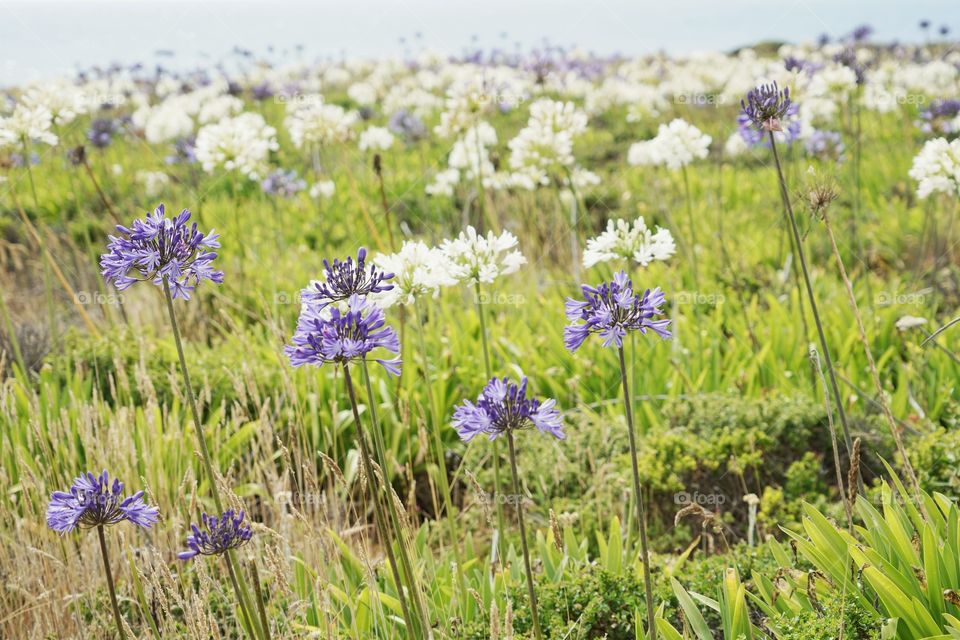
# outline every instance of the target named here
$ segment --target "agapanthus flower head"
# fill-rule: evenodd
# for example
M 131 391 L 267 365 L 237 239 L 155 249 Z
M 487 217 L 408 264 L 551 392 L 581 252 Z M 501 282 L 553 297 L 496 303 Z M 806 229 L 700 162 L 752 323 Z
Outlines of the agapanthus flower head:
M 277 169 L 269 174 L 261 183 L 261 187 L 265 194 L 276 195 L 285 198 L 291 198 L 301 191 L 306 188 L 306 181 L 298 176 L 296 170 L 289 170 Z
M 619 259 L 634 260 L 644 267 L 654 261 L 665 261 L 675 253 L 677 247 L 669 230 L 657 227 L 655 232 L 650 230 L 641 215 L 632 224 L 625 220 L 609 220 L 605 231 L 588 241 L 583 254 L 583 266 L 589 268 L 600 263 Z
M 377 294 L 391 290 L 395 286 L 387 281 L 393 278 L 394 274 L 383 270 L 373 263 L 368 264 L 366 260 L 367 254 L 366 249 L 361 247 L 358 252 L 356 261 L 351 256 L 342 261 L 336 258 L 331 262 L 324 258 L 324 281 L 313 281 L 308 287 L 302 290 L 301 295 L 303 302 L 317 302 L 321 308 L 330 304 L 344 301 L 356 296 L 363 298 L 371 294 Z
M 478 434 L 487 434 L 491 441 L 509 431 L 513 431 L 535 427 L 540 431 L 560 439 L 564 439 L 562 416 L 553 399 L 541 400 L 527 396 L 528 381 L 526 377 L 521 378 L 519 384 L 511 382 L 508 377 L 500 378 L 493 377 L 487 384 L 475 403 L 466 400 L 455 409 L 452 423 L 463 441 L 469 441 Z
M 232 509 L 227 509 L 220 517 L 203 513 L 201 517 L 201 526 L 191 524 L 191 532 L 186 539 L 187 551 L 178 553 L 178 559 L 187 560 L 199 555 L 221 555 L 229 550 L 241 547 L 251 539 L 252 533 L 249 523 L 244 521 L 245 515 L 243 510 L 236 512 Z
M 374 358 L 391 375 L 399 375 L 401 366 L 399 338 L 393 328 L 386 325 L 383 311 L 371 302 L 355 294 L 349 299 L 345 311 L 335 305 L 328 305 L 316 300 L 304 302 L 291 345 L 285 346 L 285 352 L 294 367 L 309 365 L 320 366 L 328 362 L 346 364 L 352 361 L 365 360 L 370 352 L 381 348 L 396 356 L 390 359 Z
M 219 236 L 212 230 L 206 234 L 199 231 L 196 223 L 188 225 L 191 214 L 186 208 L 174 218 L 167 219 L 164 206 L 160 204 L 152 214 L 134 221 L 130 228 L 118 225 L 119 236 L 109 236 L 107 252 L 100 257 L 103 277 L 121 291 L 137 282 L 150 281 L 160 287 L 167 278 L 174 298 L 189 299 L 190 294 L 204 279 L 218 284 L 223 282 L 223 272 L 214 270 L 211 263 L 217 256 L 213 249 L 220 247 Z
M 79 527 L 84 528 L 113 525 L 123 521 L 128 521 L 143 528 L 149 528 L 157 522 L 159 514 L 157 507 L 148 506 L 143 499 L 143 490 L 129 496 L 123 496 L 124 484 L 115 478 L 111 482 L 107 471 L 105 470 L 99 475 L 89 472 L 76 478 L 68 492 L 54 492 L 51 497 L 47 512 L 47 523 L 50 528 L 62 534 L 68 533 Z
M 408 143 L 414 143 L 427 138 L 427 130 L 422 120 L 414 113 L 405 109 L 399 109 L 390 117 L 388 125 L 389 129 L 402 137 Z
M 746 118 L 757 130 L 766 132 L 782 130 L 781 122 L 792 105 L 789 88 L 785 88 L 781 91 L 775 81 L 774 83 L 761 85 L 748 92 L 746 100 L 741 100 L 742 113 Z
M 90 128 L 87 133 L 87 138 L 93 147 L 98 148 L 105 148 L 109 146 L 112 140 L 112 136 L 117 131 L 117 126 L 114 120 L 106 118 L 97 118 L 92 121 Z
M 564 329 L 565 347 L 571 351 L 577 350 L 590 334 L 600 334 L 605 347 L 615 346 L 620 348 L 627 333 L 637 330 L 645 334 L 649 328 L 664 340 L 673 336 L 667 328 L 671 320 L 661 318 L 663 312 L 661 308 L 666 299 L 659 287 L 639 295 L 634 292 L 633 283 L 623 270 L 614 275 L 613 280 L 596 286 L 581 285 L 585 300 L 568 299 L 565 306 L 567 318 L 572 322 Z
M 437 296 L 441 287 L 458 283 L 449 273 L 449 266 L 442 252 L 437 248 L 427 246 L 423 241 L 405 241 L 397 253 L 376 256 L 373 261 L 382 268 L 394 274 L 392 289 L 371 297 L 381 309 L 397 304 L 413 304 L 418 299 L 428 295 Z
M 443 241 L 440 248 L 449 265 L 449 274 L 459 282 L 476 283 L 492 283 L 499 276 L 516 272 L 526 260 L 519 250 L 514 249 L 518 243 L 517 237 L 505 230 L 498 237 L 491 231 L 485 236 L 478 234 L 474 227 L 469 226 L 457 238 Z

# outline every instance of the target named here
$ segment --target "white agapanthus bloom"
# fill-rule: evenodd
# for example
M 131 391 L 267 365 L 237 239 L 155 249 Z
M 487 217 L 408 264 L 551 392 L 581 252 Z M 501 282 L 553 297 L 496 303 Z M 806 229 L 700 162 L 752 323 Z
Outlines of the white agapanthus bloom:
M 738 132 L 734 132 L 727 140 L 724 145 L 723 154 L 725 157 L 732 158 L 740 156 L 748 152 L 750 148 L 743 136 Z
M 519 250 L 515 249 L 519 240 L 506 230 L 497 236 L 490 232 L 485 236 L 478 234 L 474 227 L 469 226 L 457 238 L 445 240 L 439 248 L 448 262 L 449 275 L 457 282 L 474 284 L 479 283 L 493 283 L 498 276 L 515 273 L 526 260 Z
M 358 82 L 353 84 L 348 88 L 347 93 L 348 97 L 357 104 L 361 106 L 371 106 L 375 104 L 377 100 L 377 89 L 371 84 L 367 82 Z
M 141 171 L 136 174 L 137 181 L 143 188 L 145 194 L 149 197 L 155 197 L 161 194 L 166 187 L 170 184 L 170 178 L 166 173 L 159 171 Z
M 603 262 L 622 259 L 635 261 L 644 267 L 654 261 L 664 261 L 674 255 L 676 248 L 671 232 L 658 226 L 655 231 L 650 231 L 641 215 L 632 224 L 622 219 L 608 221 L 606 230 L 596 237 L 589 240 L 583 254 L 583 266 L 588 268 Z
M 238 172 L 252 179 L 259 179 L 265 170 L 270 152 L 279 149 L 275 129 L 267 124 L 260 114 L 247 112 L 232 118 L 228 118 L 202 127 L 197 134 L 195 155 L 206 172 L 212 173 L 218 169 Z
M 61 80 L 36 85 L 27 90 L 23 98 L 24 104 L 32 108 L 44 107 L 50 111 L 53 124 L 59 126 L 70 124 L 77 116 L 87 112 L 90 105 L 84 93 L 80 87 L 66 81 Z
M 244 104 L 242 100 L 229 94 L 225 94 L 213 98 L 203 103 L 199 111 L 197 120 L 201 124 L 205 124 L 218 121 L 242 112 Z
M 694 160 L 707 158 L 712 137 L 704 134 L 696 127 L 681 119 L 675 119 L 667 125 L 661 124 L 655 139 L 633 144 L 628 153 L 628 163 L 634 165 L 663 165 L 673 170 L 690 165 Z
M 30 106 L 20 103 L 9 117 L 4 118 L 0 117 L 0 147 L 20 145 L 23 141 L 41 143 L 53 146 L 58 143 L 58 138 L 52 131 L 52 115 L 49 109 L 42 105 Z
M 335 184 L 331 179 L 326 181 L 321 181 L 314 184 L 310 187 L 309 192 L 310 197 L 314 199 L 329 199 L 335 194 Z
M 434 177 L 434 181 L 426 185 L 425 191 L 428 195 L 437 196 L 452 196 L 457 185 L 460 181 L 460 171 L 455 168 L 451 168 L 438 172 Z
M 322 145 L 343 142 L 351 137 L 353 128 L 359 119 L 357 112 L 346 110 L 338 105 L 324 103 L 318 96 L 317 99 L 296 101 L 288 104 L 288 115 L 284 123 L 290 133 L 292 141 L 297 148 L 301 148 L 305 145 L 321 144 Z
M 384 308 L 398 304 L 412 305 L 417 299 L 429 295 L 436 298 L 441 286 L 455 285 L 458 281 L 451 276 L 447 258 L 439 248 L 431 248 L 421 241 L 405 241 L 398 253 L 376 256 L 373 262 L 386 272 L 395 274 L 390 281 L 394 288 L 375 294 L 371 297 L 377 305 Z
M 926 142 L 914 161 L 908 176 L 918 181 L 917 196 L 924 199 L 935 193 L 945 193 L 956 197 L 960 196 L 960 139 L 955 139 L 951 142 L 944 138 L 938 138 Z
M 136 110 L 131 117 L 133 125 L 144 132 L 145 139 L 152 144 L 158 144 L 192 136 L 195 125 L 192 118 L 176 101 L 168 100 L 154 107 L 144 106 Z
M 395 143 L 395 136 L 385 127 L 371 126 L 360 134 L 358 146 L 361 151 L 373 150 L 373 151 L 389 149 Z
M 531 104 L 528 124 L 507 144 L 511 151 L 510 164 L 513 170 L 530 178 L 532 182 L 545 186 L 549 184 L 551 176 L 564 172 L 575 164 L 573 149 L 575 137 L 586 131 L 588 119 L 585 113 L 579 109 L 571 102 L 561 102 L 548 99 L 541 99 Z

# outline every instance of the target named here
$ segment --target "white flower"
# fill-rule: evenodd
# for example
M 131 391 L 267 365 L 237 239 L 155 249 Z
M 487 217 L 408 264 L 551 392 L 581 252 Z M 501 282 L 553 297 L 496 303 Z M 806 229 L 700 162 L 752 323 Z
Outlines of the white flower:
M 896 321 L 895 326 L 898 330 L 902 332 L 925 325 L 928 321 L 924 318 L 917 317 L 906 315 Z
M 393 144 L 395 139 L 392 133 L 385 127 L 372 126 L 366 129 L 359 137 L 359 148 L 361 151 L 374 150 L 388 150 Z
M 293 142 L 297 148 L 301 148 L 306 144 L 328 144 L 347 141 L 350 137 L 352 130 L 358 119 L 358 115 L 352 111 L 346 111 L 342 106 L 323 103 L 319 96 L 312 100 L 302 100 L 289 103 L 285 125 L 289 131 Z
M 426 185 L 425 191 L 428 195 L 441 196 L 452 196 L 455 188 L 460 180 L 460 173 L 458 169 L 452 168 L 437 173 L 432 183 Z
M 909 176 L 919 182 L 917 193 L 919 198 L 924 199 L 934 193 L 946 193 L 955 197 L 960 196 L 960 139 L 956 139 L 951 142 L 944 138 L 938 138 L 926 142 L 921 150 L 914 160 Z
M 587 116 L 572 103 L 541 99 L 531 104 L 528 124 L 507 144 L 511 151 L 510 164 L 513 169 L 536 183 L 545 186 L 550 183 L 551 174 L 563 173 L 575 164 L 573 153 L 574 138 L 586 130 L 588 121 Z
M 386 272 L 395 274 L 390 281 L 394 288 L 375 294 L 371 297 L 379 307 L 384 308 L 397 304 L 413 304 L 417 298 L 427 295 L 438 296 L 439 287 L 456 284 L 457 280 L 450 275 L 450 269 L 446 257 L 440 249 L 429 247 L 421 241 L 405 241 L 398 253 L 378 256 L 372 260 L 375 264 Z
M 161 194 L 165 187 L 169 185 L 170 179 L 166 173 L 159 171 L 139 171 L 136 176 L 138 181 L 143 187 L 145 195 L 149 197 L 155 197 Z
M 143 130 L 145 139 L 150 143 L 155 144 L 172 141 L 181 138 L 189 137 L 194 132 L 194 123 L 191 117 L 176 101 L 168 100 L 155 107 L 144 106 L 133 113 L 132 121 L 135 126 Z
M 359 82 L 351 85 L 347 91 L 348 97 L 360 106 L 370 106 L 375 104 L 377 99 L 377 91 L 375 87 L 369 83 L 365 82 Z
M 63 80 L 35 85 L 28 90 L 23 97 L 24 104 L 32 108 L 43 107 L 50 111 L 52 118 L 52 123 L 58 125 L 65 125 L 70 123 L 79 115 L 86 112 L 88 108 L 86 99 L 80 87 Z
M 485 236 L 479 235 L 474 227 L 470 226 L 456 238 L 443 241 L 440 250 L 449 263 L 449 275 L 458 282 L 473 283 L 491 283 L 499 276 L 516 272 L 526 260 L 519 250 L 514 249 L 518 243 L 517 238 L 506 230 L 499 237 L 490 232 Z
M 267 124 L 260 114 L 248 112 L 210 124 L 206 125 L 199 130 L 196 140 L 196 156 L 206 172 L 212 173 L 219 167 L 229 172 L 236 171 L 252 179 L 259 179 L 265 169 L 270 152 L 278 149 L 275 129 Z
M 320 198 L 329 199 L 335 194 L 335 183 L 331 180 L 317 182 L 309 188 L 309 194 L 311 198 L 316 199 Z
M 727 140 L 723 150 L 724 156 L 731 158 L 740 156 L 749 151 L 749 147 L 742 135 L 738 132 L 734 132 Z
M 11 116 L 4 118 L 0 118 L 0 147 L 19 145 L 25 140 L 29 142 L 41 142 L 52 146 L 58 144 L 58 137 L 51 131 L 52 123 L 52 114 L 45 106 L 39 105 L 31 107 L 24 104 L 18 104 Z
M 583 264 L 586 269 L 602 262 L 620 259 L 632 259 L 644 267 L 653 261 L 665 261 L 675 253 L 677 247 L 669 230 L 657 227 L 655 233 L 649 230 L 642 215 L 631 224 L 625 220 L 609 220 L 605 231 L 596 237 L 589 240 L 583 254 Z
M 218 96 L 205 102 L 200 109 L 198 116 L 198 123 L 203 124 L 217 121 L 234 115 L 243 111 L 243 101 L 238 98 L 228 94 Z
M 663 165 L 671 169 L 676 169 L 687 166 L 695 160 L 706 158 L 712 138 L 682 119 L 675 119 L 667 125 L 660 124 L 657 136 L 651 140 L 632 145 L 628 153 L 628 163 L 632 165 Z

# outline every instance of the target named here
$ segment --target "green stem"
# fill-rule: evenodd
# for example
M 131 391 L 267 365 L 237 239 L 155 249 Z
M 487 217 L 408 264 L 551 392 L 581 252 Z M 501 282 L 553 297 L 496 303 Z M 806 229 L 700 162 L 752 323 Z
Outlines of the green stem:
M 696 249 L 697 244 L 695 227 L 692 208 L 692 201 L 687 168 L 683 165 L 682 170 L 682 175 L 684 187 L 686 206 L 686 210 L 690 231 L 690 239 L 689 246 L 694 278 L 694 286 L 699 288 L 698 263 Z
M 255 561 L 251 558 L 249 565 L 254 584 L 254 590 L 260 618 L 260 623 L 267 640 L 271 640 L 270 629 L 266 613 L 265 603 L 261 587 L 258 569 Z
M 40 206 L 30 161 L 28 141 L 24 136 L 21 140 L 23 151 L 23 162 L 26 169 L 34 203 L 35 209 L 39 215 Z
M 516 508 L 522 548 L 524 558 L 527 588 L 530 601 L 530 610 L 534 633 L 537 640 L 541 640 L 543 636 L 540 627 L 537 600 L 532 574 L 530 558 L 523 514 L 523 506 L 516 460 L 515 444 L 512 430 L 508 429 L 507 436 L 513 484 L 514 498 L 517 502 Z
M 114 582 L 110 565 L 104 531 L 104 527 L 101 523 L 97 528 L 98 537 L 108 585 L 108 590 L 115 620 L 119 634 L 121 640 L 127 637 L 124 630 L 123 621 L 119 608 L 115 590 Z
M 236 572 L 234 568 L 230 553 L 222 554 L 228 570 L 229 577 L 234 590 L 238 597 L 238 601 L 244 621 L 245 627 L 248 633 L 255 637 L 259 636 L 255 632 L 257 629 L 252 618 L 251 618 L 247 603 L 241 593 L 242 593 L 238 582 Z
M 636 506 L 640 537 L 643 569 L 648 631 L 650 640 L 656 640 L 652 586 L 649 564 L 650 559 L 649 554 L 644 505 L 642 495 L 639 472 L 636 441 L 631 401 L 624 354 L 622 345 L 618 350 L 621 379 L 631 455 L 634 494 Z

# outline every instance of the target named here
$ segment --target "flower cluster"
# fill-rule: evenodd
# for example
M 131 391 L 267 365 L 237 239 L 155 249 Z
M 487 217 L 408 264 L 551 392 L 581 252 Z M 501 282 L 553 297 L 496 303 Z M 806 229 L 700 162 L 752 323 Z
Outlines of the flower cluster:
M 645 267 L 653 261 L 666 261 L 677 251 L 671 232 L 658 226 L 654 233 L 648 228 L 642 215 L 631 224 L 625 220 L 609 220 L 605 231 L 596 237 L 588 240 L 583 255 L 583 266 L 589 268 L 600 263 L 620 259 L 633 260 Z
M 309 365 L 320 366 L 329 362 L 345 364 L 351 361 L 366 359 L 366 355 L 380 347 L 397 356 L 391 359 L 374 359 L 390 374 L 399 376 L 401 364 L 399 339 L 395 331 L 385 324 L 384 314 L 381 309 L 355 294 L 348 300 L 345 312 L 336 306 L 320 306 L 314 301 L 305 301 L 291 345 L 285 346 L 285 353 L 294 367 Z
M 440 250 L 434 247 L 429 247 L 421 241 L 405 241 L 397 253 L 377 256 L 374 261 L 382 270 L 393 274 L 392 288 L 374 295 L 373 299 L 380 308 L 386 308 L 395 304 L 412 304 L 419 298 L 426 295 L 438 296 L 440 286 L 454 285 L 457 281 L 450 275 L 446 258 Z
M 499 276 L 516 272 L 526 260 L 519 250 L 514 249 L 518 243 L 517 237 L 505 230 L 497 237 L 491 231 L 485 236 L 479 235 L 474 227 L 469 226 L 457 238 L 443 241 L 440 247 L 442 254 L 448 262 L 450 276 L 458 282 L 475 283 L 491 283 Z
M 264 193 L 271 195 L 275 195 L 285 198 L 291 198 L 306 188 L 306 181 L 298 177 L 296 170 L 289 170 L 277 169 L 269 174 L 261 183 L 261 187 Z
M 414 143 L 427 138 L 427 130 L 422 120 L 416 114 L 404 109 L 400 109 L 393 113 L 388 124 L 389 130 L 401 136 L 408 143 Z
M 395 140 L 393 135 L 388 128 L 373 126 L 368 128 L 359 135 L 358 148 L 362 151 L 373 150 L 373 151 L 389 149 L 393 144 Z
M 951 142 L 944 138 L 938 138 L 926 142 L 921 150 L 914 159 L 912 167 L 909 172 L 909 176 L 919 182 L 917 193 L 919 198 L 924 199 L 935 193 L 945 193 L 960 198 L 960 139 L 956 139 Z
M 681 119 L 675 119 L 667 125 L 661 124 L 656 137 L 650 140 L 634 143 L 628 151 L 628 163 L 635 166 L 652 165 L 663 165 L 670 169 L 677 169 L 691 164 L 694 160 L 707 158 L 709 147 L 712 140 L 711 136 L 704 134 L 695 126 Z
M 807 154 L 817 158 L 839 162 L 843 162 L 845 158 L 845 146 L 839 133 L 834 131 L 828 131 L 816 130 L 809 135 L 804 141 L 804 147 Z
M 789 88 L 785 88 L 781 91 L 776 82 L 769 84 L 761 85 L 749 91 L 745 100 L 741 100 L 741 108 L 742 122 L 747 122 L 760 132 L 769 132 L 782 131 L 782 121 L 788 114 L 792 105 Z
M 379 294 L 390 291 L 395 285 L 387 282 L 393 278 L 395 274 L 383 270 L 373 263 L 366 264 L 367 253 L 365 248 L 359 248 L 356 261 L 351 256 L 344 260 L 334 259 L 332 263 L 324 258 L 324 281 L 312 281 L 309 286 L 301 290 L 301 297 L 305 304 L 309 303 L 321 309 L 333 303 L 342 302 L 356 296 L 364 298 L 372 294 Z
M 117 125 L 114 120 L 107 118 L 98 118 L 93 120 L 87 133 L 87 139 L 93 147 L 102 149 L 108 147 L 112 141 L 112 137 L 117 130 Z
M 159 514 L 157 507 L 148 506 L 143 499 L 144 492 L 140 491 L 128 497 L 123 496 L 124 484 L 114 477 L 111 484 L 108 473 L 105 469 L 99 476 L 89 472 L 76 478 L 68 492 L 53 492 L 46 516 L 48 527 L 62 534 L 68 533 L 79 527 L 84 528 L 113 525 L 123 521 L 128 521 L 143 528 L 149 528 L 157 522 Z
M 487 384 L 475 403 L 466 400 L 456 408 L 453 417 L 453 425 L 462 439 L 468 442 L 478 434 L 487 434 L 491 441 L 507 432 L 534 427 L 540 431 L 560 439 L 564 438 L 562 417 L 553 399 L 542 400 L 527 397 L 527 377 L 522 377 L 519 384 L 510 382 L 509 377 L 499 378 L 494 377 Z
M 58 144 L 58 138 L 51 129 L 53 124 L 51 111 L 44 106 L 39 105 L 31 107 L 20 103 L 9 117 L 0 117 L 0 148 L 19 145 L 23 142 L 41 142 L 51 146 Z
M 586 131 L 588 122 L 587 115 L 571 102 L 563 102 L 546 99 L 539 99 L 530 106 L 530 115 L 527 125 L 508 144 L 511 151 L 510 163 L 513 170 L 525 179 L 521 181 L 529 188 L 548 185 L 558 172 L 574 166 L 573 146 L 575 137 Z
M 150 281 L 161 287 L 165 278 L 169 282 L 174 298 L 189 299 L 190 293 L 205 279 L 218 284 L 223 282 L 223 273 L 213 269 L 212 262 L 218 255 L 211 250 L 219 247 L 219 237 L 212 229 L 207 235 L 199 231 L 196 224 L 187 225 L 191 213 L 185 209 L 172 220 L 165 216 L 164 204 L 160 204 L 152 215 L 134 221 L 130 228 L 117 225 L 120 236 L 110 236 L 106 254 L 102 254 L 100 262 L 103 276 L 119 290 L 124 290 L 136 282 Z
M 641 295 L 634 293 L 633 284 L 624 271 L 619 271 L 611 282 L 595 286 L 581 285 L 585 300 L 568 299 L 565 306 L 567 318 L 571 321 L 564 331 L 565 347 L 571 351 L 577 350 L 590 334 L 600 334 L 605 348 L 613 345 L 620 348 L 627 333 L 635 330 L 645 334 L 648 328 L 664 339 L 670 338 L 671 334 L 667 328 L 671 320 L 658 318 L 663 315 L 661 307 L 666 298 L 659 288 L 647 290 Z
M 178 553 L 178 559 L 187 560 L 200 555 L 221 555 L 232 549 L 238 548 L 249 542 L 252 536 L 252 531 L 249 524 L 244 522 L 245 514 L 243 510 L 236 512 L 228 508 L 219 518 L 213 515 L 201 514 L 201 524 L 203 529 L 195 524 L 191 524 L 192 533 L 187 536 L 186 541 L 187 551 Z
M 338 105 L 324 103 L 319 97 L 315 100 L 306 100 L 290 103 L 285 124 L 296 147 L 301 148 L 305 145 L 324 145 L 348 140 L 352 134 L 352 130 L 358 119 L 356 112 L 348 111 Z
M 279 149 L 275 129 L 267 124 L 260 114 L 252 113 L 243 113 L 235 117 L 223 119 L 202 127 L 197 134 L 195 151 L 196 157 L 206 172 L 211 173 L 218 169 L 230 172 L 235 171 L 253 180 L 258 179 L 264 172 L 270 152 Z

